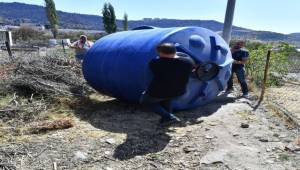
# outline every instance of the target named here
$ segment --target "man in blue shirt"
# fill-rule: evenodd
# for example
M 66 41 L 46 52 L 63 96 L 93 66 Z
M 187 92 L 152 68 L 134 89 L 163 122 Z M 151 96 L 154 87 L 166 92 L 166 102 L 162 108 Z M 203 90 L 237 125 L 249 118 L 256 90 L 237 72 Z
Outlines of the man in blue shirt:
M 244 41 L 238 41 L 236 43 L 231 50 L 232 54 L 232 57 L 234 60 L 232 67 L 232 74 L 228 82 L 227 91 L 231 91 L 233 88 L 233 74 L 235 73 L 241 86 L 242 91 L 243 93 L 243 97 L 248 97 L 248 86 L 246 80 L 245 69 L 244 67 L 248 60 L 249 54 L 248 49 L 247 51 L 244 47 L 245 45 Z

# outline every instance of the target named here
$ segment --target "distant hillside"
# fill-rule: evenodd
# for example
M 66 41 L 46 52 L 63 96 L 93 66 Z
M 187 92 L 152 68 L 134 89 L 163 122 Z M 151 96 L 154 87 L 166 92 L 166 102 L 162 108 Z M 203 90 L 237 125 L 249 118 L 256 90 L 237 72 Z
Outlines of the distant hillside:
M 40 6 L 20 3 L 0 3 L 0 17 L 3 17 L 2 22 L 5 24 L 14 25 L 18 25 L 24 22 L 29 22 L 39 24 L 47 24 L 48 22 L 45 13 L 44 7 Z M 223 23 L 212 20 L 189 20 L 167 19 L 145 19 L 143 20 L 129 21 L 129 28 L 132 28 L 143 25 L 149 25 L 159 27 L 169 27 L 192 26 L 198 26 L 202 27 L 207 28 L 214 31 L 221 31 L 223 27 Z M 79 14 L 73 13 L 69 13 L 58 11 L 58 13 L 60 20 L 60 28 L 80 29 L 99 30 L 103 30 L 102 17 L 94 15 Z M 257 31 L 239 27 L 233 26 L 233 36 L 238 38 L 242 38 L 253 39 L 264 41 L 287 41 L 295 44 L 300 47 L 300 33 L 296 33 L 287 35 L 279 33 L 264 31 Z M 122 21 L 118 19 L 117 23 L 120 28 L 122 28 Z
M 293 33 L 288 35 L 292 38 L 294 38 L 299 40 L 300 38 L 300 33 Z
M 21 23 L 25 22 L 29 22 L 39 24 L 47 24 L 48 22 L 46 16 L 44 7 L 35 5 L 32 5 L 20 3 L 0 3 L 0 16 L 4 18 L 4 24 L 18 25 Z M 60 27 L 64 28 L 81 29 L 100 29 L 102 25 L 101 26 L 102 19 L 101 17 L 93 15 L 84 15 L 71 13 L 67 13 L 60 11 L 58 11 L 58 13 L 60 21 Z
M 0 14 L 5 20 L 5 24 L 18 25 L 24 22 L 30 22 L 40 24 L 44 24 L 48 23 L 45 13 L 44 7 L 40 6 L 20 3 L 0 3 Z M 132 28 L 143 25 L 150 25 L 160 27 L 169 27 L 192 26 L 201 26 L 210 29 L 214 31 L 218 31 L 222 30 L 223 24 L 219 22 L 211 20 L 187 20 L 165 19 L 144 19 L 146 20 L 129 21 L 129 27 Z M 95 15 L 78 14 L 74 13 L 69 13 L 58 11 L 58 13 L 60 20 L 60 27 L 64 28 L 81 29 L 85 29 L 98 30 L 103 29 L 102 17 Z M 118 19 L 117 23 L 120 28 L 122 24 L 122 21 Z M 239 30 L 243 28 L 234 27 L 234 29 Z

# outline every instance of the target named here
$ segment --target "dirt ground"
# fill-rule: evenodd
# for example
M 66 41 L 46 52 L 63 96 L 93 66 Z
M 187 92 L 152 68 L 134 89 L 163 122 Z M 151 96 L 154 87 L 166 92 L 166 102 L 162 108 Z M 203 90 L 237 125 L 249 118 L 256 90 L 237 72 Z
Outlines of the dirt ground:
M 279 170 L 283 169 L 296 170 L 300 168 L 300 150 L 290 150 L 286 148 L 295 142 L 300 132 L 281 117 L 267 109 L 264 105 L 253 111 L 256 101 L 237 97 L 238 91 L 234 94 L 222 95 L 208 105 L 192 110 L 176 113 L 184 122 L 181 126 L 163 127 L 158 124 L 159 117 L 150 112 L 146 108 L 121 102 L 112 98 L 99 95 L 93 95 L 88 98 L 80 98 L 75 100 L 71 108 L 61 115 L 55 112 L 56 117 L 66 117 L 74 122 L 74 127 L 68 129 L 49 132 L 41 134 L 16 136 L 0 144 L 0 169 L 52 169 L 102 169 L 106 170 L 119 169 L 212 169 L 244 169 L 255 170 L 266 169 Z M 242 128 L 241 123 L 250 125 Z
M 257 102 L 254 93 L 249 99 L 239 98 L 240 92 L 235 90 L 232 94 L 225 94 L 221 95 L 209 104 L 192 110 L 182 111 L 176 113 L 184 123 L 178 126 L 163 127 L 158 123 L 160 118 L 144 107 L 125 103 L 109 97 L 98 94 L 93 94 L 88 97 L 60 98 L 59 102 L 55 100 L 56 105 L 47 107 L 36 120 L 44 119 L 53 120 L 67 120 L 72 122 L 73 127 L 71 128 L 34 134 L 26 132 L 26 127 L 32 126 L 25 124 L 24 129 L 20 128 L 16 129 L 14 122 L 3 123 L 1 108 L 0 112 L 0 170 L 20 170 L 44 170 L 79 169 L 86 170 L 101 169 L 105 170 L 134 169 L 190 169 L 217 170 L 222 169 L 227 170 L 300 170 L 300 133 L 296 126 L 282 114 L 270 106 L 268 102 L 264 103 L 254 111 Z M 275 101 L 283 102 L 284 106 L 291 106 L 290 112 L 299 112 L 299 96 L 299 86 L 293 85 L 269 89 L 267 99 Z M 48 101 L 37 99 L 35 96 L 25 103 L 38 104 L 43 107 Z M 6 106 L 13 96 L 7 96 L 0 100 L 0 106 Z M 0 78 L 7 74 L 10 67 L 0 68 Z M 13 117 L 24 117 L 24 115 L 9 115 Z M 27 112 L 33 113 L 36 106 Z

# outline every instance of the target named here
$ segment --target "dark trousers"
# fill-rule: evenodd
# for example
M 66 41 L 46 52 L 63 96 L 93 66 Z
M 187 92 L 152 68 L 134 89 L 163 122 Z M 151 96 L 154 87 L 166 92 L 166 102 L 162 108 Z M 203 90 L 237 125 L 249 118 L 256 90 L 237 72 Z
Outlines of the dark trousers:
M 164 119 L 171 119 L 173 115 L 172 113 L 171 100 L 172 99 L 167 99 L 155 98 L 148 95 L 144 92 L 141 97 L 140 102 L 141 104 L 145 104 L 149 106 L 151 110 L 159 115 Z
M 248 94 L 248 86 L 246 81 L 245 72 L 244 68 L 233 68 L 232 70 L 232 74 L 228 82 L 227 86 L 227 90 L 229 90 L 233 89 L 233 74 L 235 73 L 239 82 L 240 83 L 243 94 Z

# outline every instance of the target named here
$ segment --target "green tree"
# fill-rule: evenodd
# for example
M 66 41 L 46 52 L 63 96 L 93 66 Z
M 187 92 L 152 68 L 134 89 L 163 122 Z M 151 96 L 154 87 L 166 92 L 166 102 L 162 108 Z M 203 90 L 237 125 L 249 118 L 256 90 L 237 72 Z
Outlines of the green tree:
M 127 31 L 128 29 L 128 17 L 127 13 L 125 13 L 123 19 L 124 19 L 123 22 L 123 27 L 124 31 Z
M 58 30 L 58 25 L 59 21 L 55 6 L 55 4 L 53 0 L 45 0 L 46 12 L 47 17 L 50 24 L 52 33 L 54 38 L 58 37 L 57 36 Z
M 110 3 L 105 3 L 102 10 L 103 22 L 104 28 L 106 32 L 110 34 L 111 33 L 113 33 L 117 31 L 116 18 L 114 8 Z

